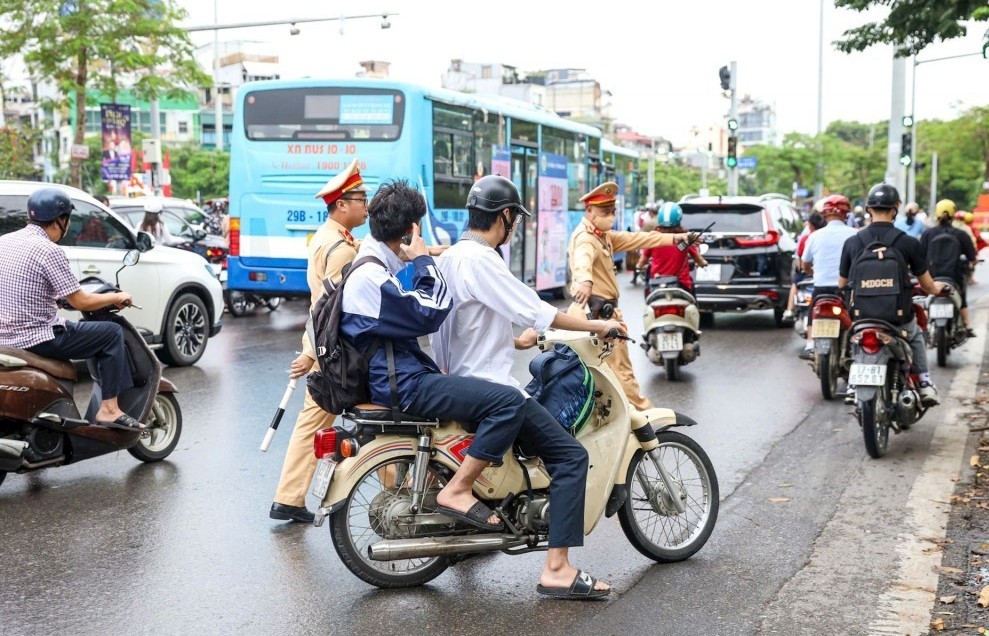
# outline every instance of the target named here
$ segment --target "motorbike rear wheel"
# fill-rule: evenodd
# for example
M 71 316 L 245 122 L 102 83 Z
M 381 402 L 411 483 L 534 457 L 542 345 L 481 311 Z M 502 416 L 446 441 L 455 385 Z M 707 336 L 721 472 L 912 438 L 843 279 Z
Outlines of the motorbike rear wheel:
M 825 400 L 832 400 L 837 392 L 837 381 L 838 377 L 837 362 L 839 358 L 833 352 L 818 354 L 817 361 L 821 385 L 822 394 Z
M 330 516 L 330 529 L 334 548 L 343 563 L 355 576 L 372 585 L 386 589 L 407 588 L 423 585 L 443 573 L 451 563 L 447 557 L 430 557 L 383 561 L 372 561 L 367 553 L 370 545 L 394 533 L 387 525 L 392 511 L 411 496 L 410 489 L 415 456 L 410 455 L 381 462 L 367 470 L 358 480 L 344 505 Z M 430 464 L 427 476 L 427 495 L 422 507 L 425 513 L 435 512 L 435 494 L 447 482 L 438 465 Z M 399 482 L 396 475 L 404 475 Z
M 935 329 L 935 343 L 937 354 L 937 365 L 940 367 L 945 367 L 949 348 L 948 336 L 946 328 L 941 325 L 937 325 Z
M 265 299 L 265 304 L 269 311 L 274 311 L 278 309 L 281 304 L 283 299 L 280 297 L 273 297 Z
M 883 386 L 879 388 L 875 396 L 868 400 L 859 401 L 859 416 L 867 452 L 870 457 L 876 459 L 883 457 L 888 450 L 890 408 L 887 387 Z
M 177 445 L 182 432 L 182 413 L 177 400 L 172 393 L 157 394 L 155 398 L 155 405 L 148 423 L 151 427 L 148 433 L 140 438 L 135 446 L 127 449 L 131 455 L 142 462 L 151 463 L 160 461 L 168 457 Z
M 617 513 L 621 526 L 630 543 L 642 554 L 658 562 L 669 563 L 685 560 L 701 549 L 711 535 L 717 519 L 719 507 L 719 490 L 716 474 L 709 458 L 701 446 L 690 437 L 674 431 L 663 431 L 658 434 L 660 460 L 676 484 L 679 493 L 671 494 L 666 490 L 663 480 L 645 451 L 638 450 L 630 463 L 626 478 L 627 498 Z M 677 496 L 686 509 L 683 513 L 677 513 L 670 496 Z
M 664 359 L 666 377 L 668 381 L 680 381 L 680 364 L 678 358 Z
M 6 477 L 7 473 L 6 471 L 0 471 L 0 484 L 1 486 Z
M 227 296 L 226 303 L 228 309 L 234 317 L 242 317 L 254 309 L 255 307 L 254 303 L 250 301 L 244 293 L 239 291 L 230 291 Z

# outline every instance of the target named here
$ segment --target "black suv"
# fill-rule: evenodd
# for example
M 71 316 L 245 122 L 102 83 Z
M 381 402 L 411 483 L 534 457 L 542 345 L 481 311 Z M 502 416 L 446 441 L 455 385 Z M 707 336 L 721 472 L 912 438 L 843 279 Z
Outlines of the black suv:
M 777 326 L 784 326 L 783 316 L 792 279 L 791 270 L 796 244 L 794 237 L 800 230 L 802 224 L 799 216 L 785 195 L 767 194 L 757 197 L 686 197 L 680 203 L 684 216 L 682 224 L 688 231 L 701 231 L 714 222 L 713 228 L 702 238 L 709 248 L 705 256 L 709 266 L 694 271 L 695 289 L 699 309 L 706 314 L 718 311 L 738 311 L 773 309 Z

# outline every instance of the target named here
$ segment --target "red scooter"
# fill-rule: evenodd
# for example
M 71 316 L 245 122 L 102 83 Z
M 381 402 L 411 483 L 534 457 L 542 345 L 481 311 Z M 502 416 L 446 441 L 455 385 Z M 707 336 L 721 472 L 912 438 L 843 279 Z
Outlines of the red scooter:
M 852 323 L 850 316 L 840 295 L 825 294 L 818 297 L 812 309 L 813 315 L 812 331 L 815 353 L 815 371 L 820 380 L 823 398 L 827 400 L 833 399 L 836 394 L 838 378 L 844 379 L 847 384 L 848 372 L 851 361 L 849 346 L 849 333 Z

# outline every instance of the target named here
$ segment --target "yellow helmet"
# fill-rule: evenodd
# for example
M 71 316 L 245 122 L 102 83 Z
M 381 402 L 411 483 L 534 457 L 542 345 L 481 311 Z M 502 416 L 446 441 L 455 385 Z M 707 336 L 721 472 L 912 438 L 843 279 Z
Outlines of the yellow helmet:
M 974 221 L 974 214 L 971 212 L 965 212 L 964 220 L 966 224 L 972 224 Z
M 952 219 L 957 211 L 956 205 L 952 200 L 944 199 L 937 202 L 935 210 L 935 217 L 938 221 L 945 219 Z

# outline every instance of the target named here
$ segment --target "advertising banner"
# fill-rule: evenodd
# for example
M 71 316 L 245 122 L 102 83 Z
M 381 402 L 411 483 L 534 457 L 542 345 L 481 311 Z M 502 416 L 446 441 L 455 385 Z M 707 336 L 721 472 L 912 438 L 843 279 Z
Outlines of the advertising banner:
M 101 104 L 102 160 L 102 180 L 109 182 L 129 181 L 131 175 L 131 106 L 121 104 Z
M 568 200 L 567 162 L 566 157 L 550 153 L 539 153 L 538 187 L 539 192 L 538 201 L 536 268 L 536 290 L 542 290 L 563 287 L 566 283 L 567 261 L 566 263 Z

